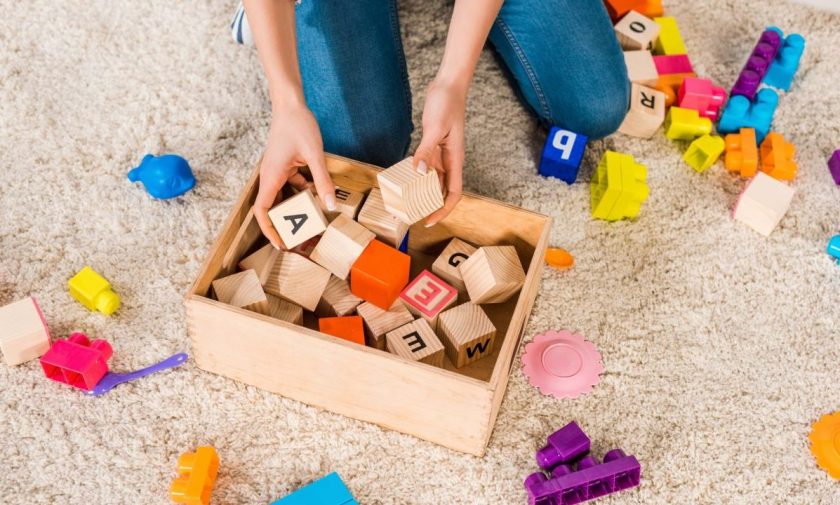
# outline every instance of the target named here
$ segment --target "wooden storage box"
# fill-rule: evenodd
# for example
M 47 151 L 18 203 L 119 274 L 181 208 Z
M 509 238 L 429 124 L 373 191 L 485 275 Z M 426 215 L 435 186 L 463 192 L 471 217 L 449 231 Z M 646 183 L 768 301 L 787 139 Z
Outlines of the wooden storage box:
M 503 398 L 514 359 L 539 286 L 550 225 L 548 217 L 482 197 L 467 194 L 448 218 L 429 230 L 420 223 L 411 228 L 409 243 L 413 275 L 430 265 L 452 236 L 479 245 L 509 244 L 515 246 L 528 276 L 520 293 L 503 304 L 482 305 L 498 329 L 493 354 L 457 370 L 447 361 L 445 369 L 407 361 L 384 351 L 351 343 L 319 333 L 314 320 L 301 327 L 221 303 L 210 298 L 211 281 L 235 271 L 238 260 L 265 242 L 250 209 L 258 190 L 258 169 L 254 171 L 185 300 L 188 323 L 195 361 L 200 368 L 327 410 L 412 435 L 460 451 L 480 456 L 484 453 Z M 365 191 L 376 185 L 378 168 L 339 157 L 327 156 L 327 166 L 336 184 L 349 189 Z

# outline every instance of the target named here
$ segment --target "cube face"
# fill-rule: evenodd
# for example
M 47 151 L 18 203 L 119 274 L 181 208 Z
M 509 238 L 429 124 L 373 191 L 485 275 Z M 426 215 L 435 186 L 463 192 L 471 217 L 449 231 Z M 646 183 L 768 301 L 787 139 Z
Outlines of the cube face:
M 647 50 L 632 50 L 624 52 L 625 65 L 628 71 L 628 77 L 632 83 L 637 83 L 646 86 L 655 86 L 660 78 L 656 68 L 653 57 L 651 52 Z
M 657 54 L 665 55 L 688 54 L 682 38 L 675 17 L 658 17 L 653 20 L 660 26 L 660 31 L 653 48 Z
M 693 67 L 690 60 L 689 56 L 685 54 L 679 54 L 677 55 L 661 55 L 653 56 L 653 59 L 656 70 L 659 75 L 678 74 L 690 74 L 694 75 Z
M 68 290 L 72 296 L 90 310 L 97 311 L 110 315 L 118 309 L 120 304 L 120 300 L 117 294 L 112 291 L 110 283 L 105 278 L 88 266 L 85 266 L 81 271 L 68 281 Z
M 268 306 L 265 312 L 265 315 L 298 325 L 303 324 L 303 309 L 299 306 L 273 295 L 267 294 Z
M 372 240 L 351 268 L 351 292 L 358 297 L 383 309 L 387 309 L 393 304 L 408 281 L 411 257 L 377 240 Z
M 74 333 L 68 339 L 56 341 L 40 359 L 40 363 L 47 378 L 81 389 L 89 391 L 97 384 L 108 371 L 107 360 L 112 356 L 112 350 L 107 341 L 97 339 L 91 342 L 84 334 Z
M 314 311 L 330 279 L 330 272 L 306 258 L 291 252 L 281 252 L 264 287 L 267 293 L 280 297 L 301 306 L 307 310 Z
M 785 184 L 760 171 L 746 187 L 740 196 L 733 211 L 733 218 L 746 224 L 764 236 L 769 236 L 779 223 L 786 213 L 792 200 L 795 189 Z
M 309 259 L 322 266 L 340 279 L 346 279 L 352 266 L 367 246 L 375 237 L 374 233 L 345 215 L 341 214 L 329 225 L 318 243 L 310 254 Z
M 340 215 L 344 215 L 351 219 L 356 219 L 365 197 L 364 193 L 352 190 L 339 186 L 335 186 L 335 199 L 336 211 L 330 211 L 325 208 L 318 198 L 318 202 L 322 211 L 329 222 L 331 222 Z
M 558 127 L 552 127 L 546 139 L 541 158 L 539 168 L 540 175 L 558 178 L 570 184 L 576 180 L 583 155 L 586 147 L 587 137 Z
M 342 317 L 323 318 L 319 319 L 319 331 L 326 334 L 365 346 L 365 339 L 363 321 L 360 316 L 344 316 Z
M 390 214 L 385 208 L 382 193 L 379 188 L 372 188 L 361 209 L 358 216 L 358 222 L 376 234 L 378 240 L 394 247 L 399 246 L 402 242 L 408 231 L 409 226 L 396 217 Z
M 709 135 L 705 135 L 692 142 L 684 155 L 683 159 L 696 171 L 702 173 L 713 165 L 719 158 L 725 148 L 725 142 L 721 137 Z
M 443 206 L 443 196 L 437 172 L 429 167 L 427 174 L 419 174 L 413 166 L 413 158 L 408 158 L 377 174 L 377 177 L 385 209 L 405 223 L 410 225 L 428 216 Z
M 679 90 L 678 97 L 678 105 L 682 108 L 697 110 L 700 116 L 708 118 L 713 121 L 717 120 L 721 109 L 725 103 L 727 94 L 723 88 L 714 86 L 710 80 L 691 77 L 685 79 Z
M 358 505 L 338 474 L 334 472 L 271 504 L 272 505 L 311 505 L 315 504 L 324 505 Z
M 42 312 L 35 299 L 28 297 L 0 308 L 0 350 L 7 365 L 13 366 L 39 357 L 48 351 L 50 344 L 50 334 Z
M 358 305 L 362 303 L 361 299 L 352 294 L 350 290 L 349 283 L 332 275 L 319 302 L 316 309 L 316 313 L 322 317 L 343 316 L 352 313 Z
M 267 244 L 252 254 L 241 260 L 238 265 L 239 269 L 244 271 L 249 270 L 254 270 L 257 274 L 260 284 L 265 284 L 276 260 L 279 255 L 279 251 L 270 244 Z
M 311 238 L 324 232 L 327 226 L 327 220 L 311 191 L 305 190 L 283 201 L 268 212 L 269 217 L 283 242 L 287 248 L 293 248 Z
M 784 44 L 779 50 L 775 58 L 769 67 L 764 78 L 765 84 L 787 91 L 790 90 L 794 76 L 799 67 L 801 58 L 804 52 L 805 46 L 805 40 L 800 34 L 791 34 L 785 38 Z
M 634 83 L 631 88 L 631 99 L 630 110 L 619 128 L 620 132 L 634 137 L 649 138 L 655 134 L 663 123 L 665 118 L 665 96 L 662 92 Z
M 479 305 L 468 302 L 448 310 L 441 314 L 439 332 L 442 339 L 446 355 L 454 365 L 458 368 L 482 358 L 492 353 L 496 331 L 495 327 Z
M 515 248 L 511 246 L 491 246 L 481 248 L 459 267 L 467 288 L 471 301 L 476 304 L 489 303 L 502 303 L 517 293 L 524 283 L 525 274 Z
M 431 266 L 432 272 L 459 291 L 459 294 L 466 294 L 466 287 L 459 267 L 465 261 L 477 250 L 474 246 L 457 238 L 453 238 L 447 245 L 440 255 Z
M 386 334 L 387 351 L 409 360 L 426 363 L 438 367 L 443 367 L 444 347 L 429 324 L 425 320 L 419 319 Z
M 798 167 L 794 160 L 795 152 L 795 146 L 785 141 L 784 137 L 780 134 L 776 133 L 770 133 L 765 139 L 761 146 L 761 170 L 777 180 L 791 181 L 795 178 Z
M 265 293 L 261 285 L 259 277 L 255 270 L 247 270 L 245 271 L 230 275 L 213 281 L 212 285 L 218 301 L 237 307 L 264 313 L 268 308 L 268 301 Z
M 407 324 L 414 320 L 412 315 L 401 301 L 397 300 L 388 310 L 384 310 L 368 302 L 360 304 L 357 308 L 357 312 L 363 319 L 366 331 L 366 341 L 368 346 L 384 350 L 386 346 L 385 340 L 385 336 L 388 332 Z
M 760 144 L 769 132 L 773 117 L 779 101 L 778 95 L 775 91 L 766 88 L 758 91 L 754 102 L 743 96 L 732 96 L 723 110 L 717 129 L 721 133 L 733 133 L 742 128 L 753 128 L 756 133 L 756 141 Z
M 768 29 L 763 32 L 735 83 L 731 91 L 732 96 L 738 95 L 746 97 L 749 100 L 753 100 L 762 80 L 767 72 L 782 43 L 781 34 L 771 29 Z
M 458 291 L 427 270 L 423 270 L 414 280 L 410 282 L 402 292 L 400 298 L 412 314 L 422 317 L 434 330 L 437 326 L 437 319 L 439 314 L 457 302 Z
M 728 171 L 733 172 L 738 172 L 740 176 L 748 178 L 754 176 L 758 167 L 758 152 L 755 135 L 755 130 L 751 128 L 741 128 L 739 133 L 734 134 L 730 134 L 725 137 L 726 148 L 725 165 Z
M 640 212 L 642 203 L 648 198 L 649 190 L 646 181 L 646 167 L 635 162 L 632 156 L 607 150 L 592 177 L 590 188 L 591 212 L 593 217 L 610 221 L 637 217 Z
M 651 19 L 634 10 L 626 14 L 615 26 L 615 31 L 621 47 L 626 50 L 635 50 L 648 49 L 657 38 L 660 31 L 660 26 Z

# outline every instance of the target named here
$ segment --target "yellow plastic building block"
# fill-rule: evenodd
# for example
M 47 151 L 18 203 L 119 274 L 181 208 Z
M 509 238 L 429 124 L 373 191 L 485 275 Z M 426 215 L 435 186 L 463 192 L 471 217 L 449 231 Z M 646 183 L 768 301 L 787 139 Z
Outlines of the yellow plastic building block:
M 606 151 L 599 164 L 591 180 L 590 191 L 592 216 L 596 218 L 611 221 L 637 217 L 640 212 L 642 203 L 649 197 L 649 189 L 645 181 L 647 173 L 646 167 L 635 162 L 632 156 L 612 151 Z
M 120 307 L 120 298 L 111 288 L 110 283 L 103 277 L 88 266 L 85 266 L 82 270 L 68 281 L 68 288 L 71 296 L 81 303 L 90 310 L 95 310 L 107 315 L 113 314 Z
M 660 25 L 660 31 L 659 36 L 654 45 L 654 53 L 661 55 L 667 55 L 688 54 L 682 38 L 675 17 L 658 17 L 653 20 Z
M 666 116 L 664 124 L 665 133 L 668 138 L 674 140 L 692 140 L 698 137 L 710 134 L 712 130 L 712 124 L 711 120 L 700 116 L 697 110 L 687 109 L 676 107 L 671 107 Z
M 835 413 L 825 415 L 812 425 L 812 430 L 808 437 L 811 444 L 810 450 L 815 458 L 818 466 L 828 473 L 833 479 L 840 479 L 840 412 L 833 412 Z
M 725 147 L 725 142 L 722 137 L 709 135 L 707 134 L 693 141 L 685 153 L 683 159 L 688 164 L 697 172 L 702 173 L 713 165 L 720 157 L 724 151 Z

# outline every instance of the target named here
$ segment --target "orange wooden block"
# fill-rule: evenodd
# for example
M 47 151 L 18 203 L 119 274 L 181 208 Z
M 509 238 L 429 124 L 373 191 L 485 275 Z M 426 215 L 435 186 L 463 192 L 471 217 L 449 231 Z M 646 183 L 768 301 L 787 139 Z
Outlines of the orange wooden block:
M 696 73 L 676 73 L 674 74 L 661 74 L 657 83 L 654 87 L 665 94 L 666 102 L 666 107 L 670 107 L 676 102 L 679 89 L 682 85 L 685 78 L 688 77 L 696 77 Z
M 363 319 L 359 316 L 346 316 L 340 317 L 323 318 L 319 319 L 319 331 L 323 333 L 365 346 Z
M 637 7 L 646 2 L 643 0 L 604 0 L 604 3 L 613 21 L 615 21 L 622 17 L 631 10 L 639 10 Z
M 794 160 L 795 150 L 795 146 L 785 140 L 781 134 L 772 132 L 765 139 L 761 145 L 761 170 L 777 180 L 791 181 L 795 178 L 797 171 L 797 165 Z
M 170 493 L 171 499 L 176 503 L 190 505 L 209 505 L 211 496 L 220 464 L 218 456 L 214 448 L 210 446 L 198 447 L 194 453 L 183 453 L 178 460 L 178 468 L 179 476 L 172 483 Z
M 728 134 L 725 138 L 726 151 L 725 160 L 725 166 L 728 171 L 739 173 L 741 177 L 750 178 L 755 175 L 758 167 L 758 148 L 756 142 L 755 130 L 752 128 L 741 128 L 739 133 Z
M 664 9 L 662 5 L 662 0 L 644 0 L 638 5 L 634 7 L 634 10 L 645 16 L 650 18 L 661 17 L 664 15 Z
M 410 267 L 410 257 L 403 253 L 377 240 L 372 240 L 351 268 L 350 281 L 352 293 L 362 299 L 386 311 L 392 305 L 408 282 Z

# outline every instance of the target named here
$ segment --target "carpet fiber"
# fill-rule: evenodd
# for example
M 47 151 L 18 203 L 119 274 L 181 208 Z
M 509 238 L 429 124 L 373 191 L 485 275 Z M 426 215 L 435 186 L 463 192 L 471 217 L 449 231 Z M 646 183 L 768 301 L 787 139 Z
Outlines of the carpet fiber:
M 533 452 L 549 432 L 575 418 L 591 436 L 597 456 L 616 445 L 637 456 L 644 468 L 641 487 L 600 503 L 655 504 L 740 503 L 840 504 L 840 487 L 815 466 L 806 441 L 812 420 L 839 407 L 838 338 L 840 271 L 824 252 L 828 238 L 839 231 L 840 192 L 825 169 L 829 152 L 840 146 L 839 19 L 782 1 L 673 0 L 665 6 L 677 18 L 698 73 L 730 86 L 763 27 L 771 23 L 806 36 L 809 45 L 793 90 L 782 98 L 774 127 L 797 146 L 800 166 L 792 208 L 774 234 L 766 239 L 728 216 L 743 183 L 718 166 L 700 176 L 679 160 L 685 146 L 658 136 L 648 141 L 619 136 L 591 144 L 579 182 L 571 186 L 535 175 L 535 165 L 545 134 L 522 108 L 489 51 L 481 57 L 469 103 L 466 188 L 555 217 L 551 244 L 569 249 L 578 260 L 571 272 L 546 271 L 525 339 L 549 329 L 572 328 L 594 342 L 603 354 L 606 371 L 592 393 L 575 401 L 541 397 L 516 366 L 486 456 L 479 459 L 310 407 L 199 370 L 191 363 L 92 399 L 44 379 L 37 361 L 17 367 L 0 366 L 0 502 L 7 504 L 166 504 L 178 454 L 206 443 L 218 448 L 222 464 L 213 500 L 217 504 L 265 504 L 332 470 L 339 472 L 362 504 L 515 504 L 525 502 L 521 479 L 534 469 Z M 113 370 L 135 369 L 189 348 L 182 299 L 260 153 L 270 118 L 266 95 L 255 53 L 232 42 L 226 28 L 234 5 L 220 0 L 126 2 L 33 0 L 25 3 L 0 1 L 0 305 L 30 294 L 39 297 L 55 338 L 80 330 L 113 343 Z M 592 166 L 606 147 L 629 153 L 648 166 L 651 195 L 637 222 L 606 223 L 589 218 L 588 181 Z M 445 0 L 400 2 L 417 123 L 424 89 L 440 60 L 450 6 Z M 147 153 L 177 152 L 190 160 L 199 181 L 194 191 L 173 201 L 153 201 L 125 175 Z M 66 294 L 66 280 L 87 263 L 108 276 L 125 303 L 114 318 L 89 313 Z

